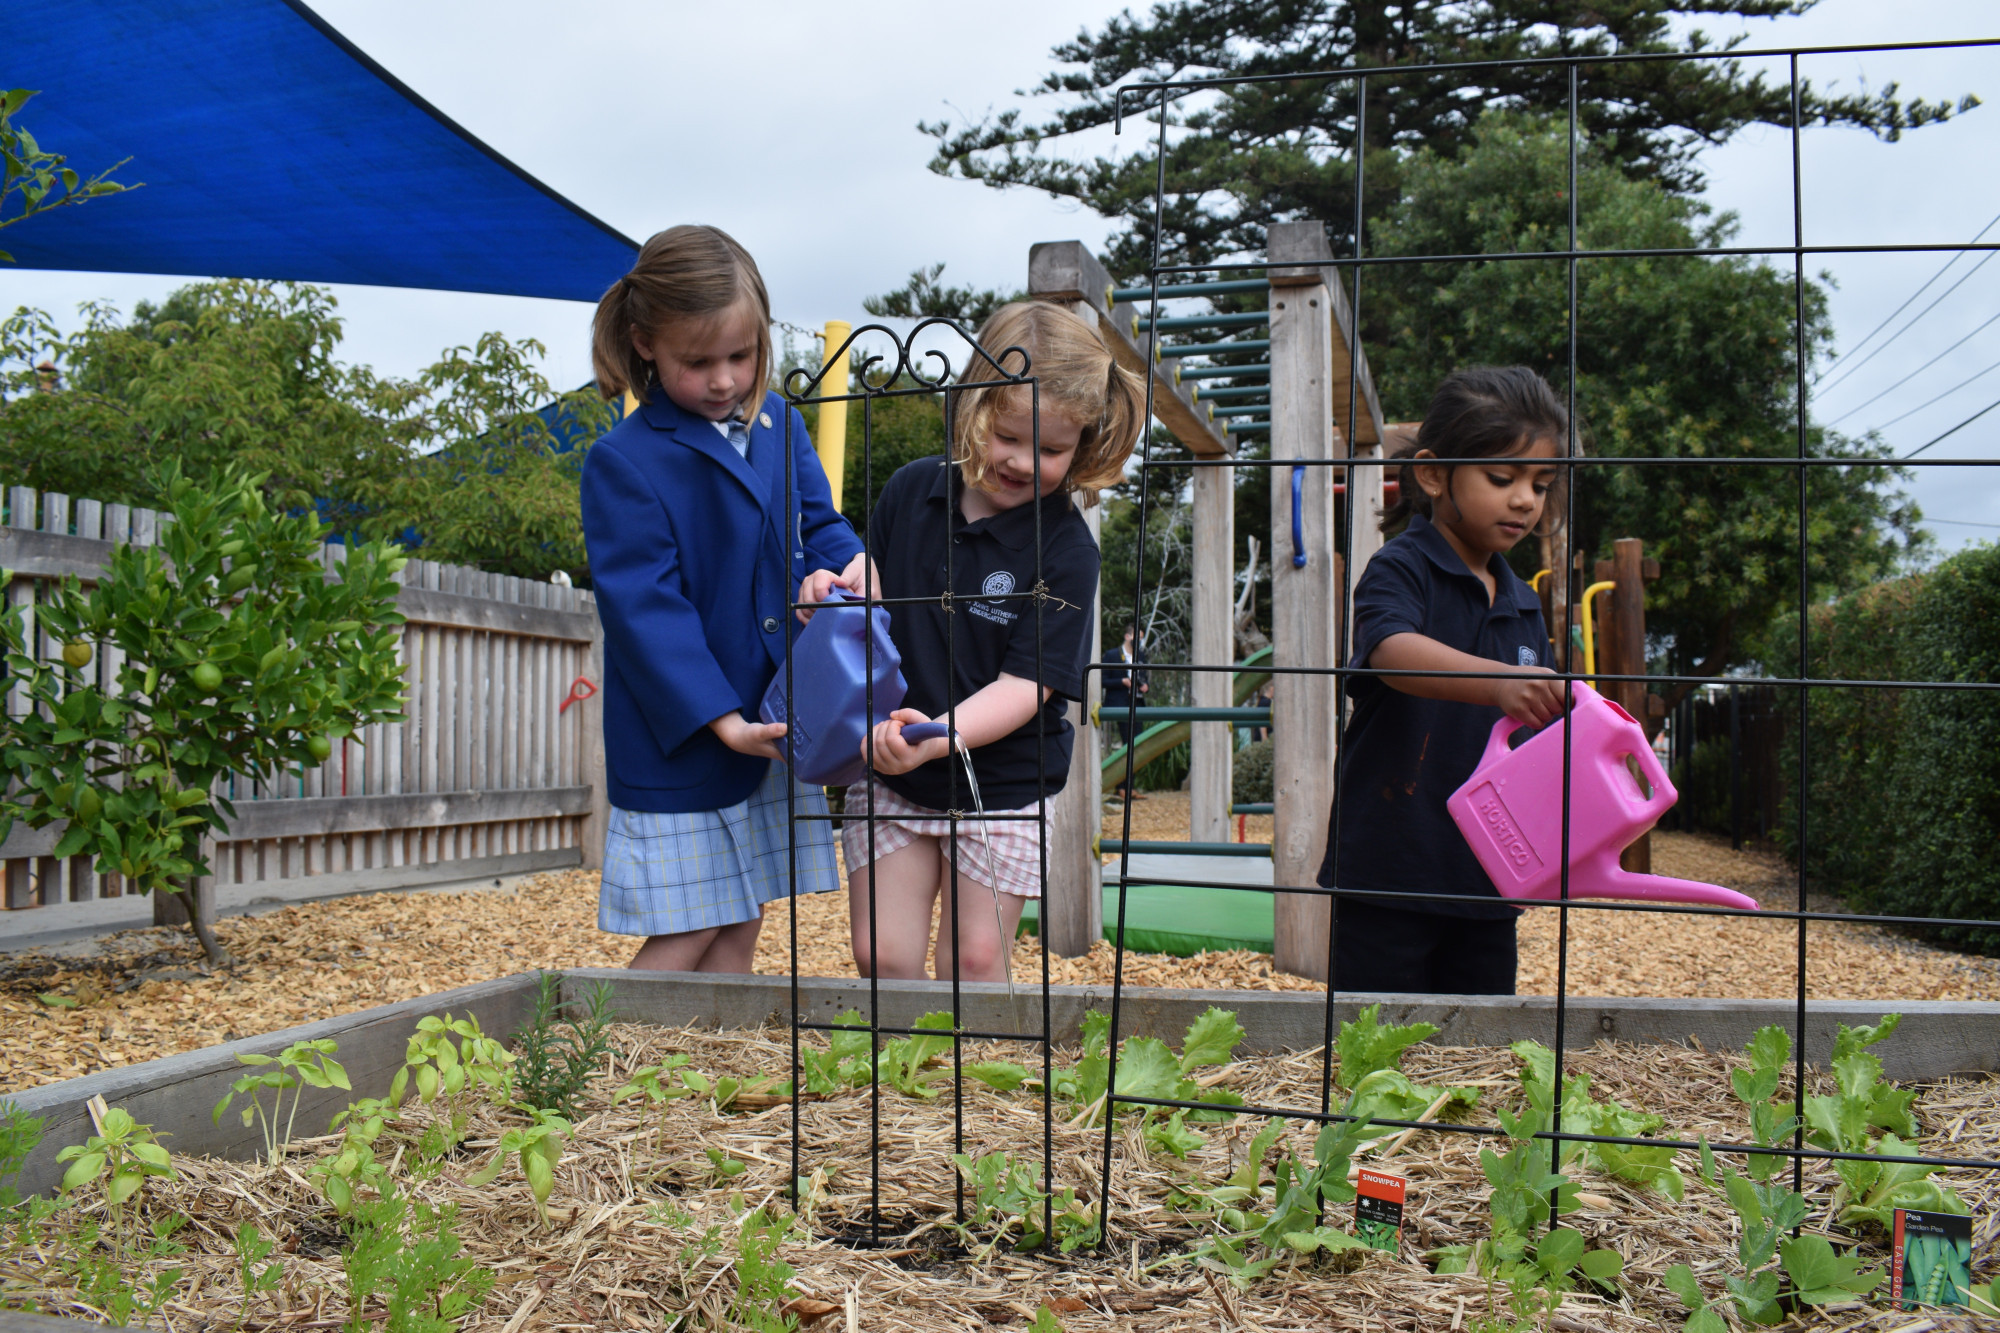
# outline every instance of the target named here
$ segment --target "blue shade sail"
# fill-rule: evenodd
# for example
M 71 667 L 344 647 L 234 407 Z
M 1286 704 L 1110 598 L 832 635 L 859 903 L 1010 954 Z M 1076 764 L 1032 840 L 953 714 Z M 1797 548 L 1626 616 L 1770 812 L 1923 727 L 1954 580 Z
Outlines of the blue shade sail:
M 305 5 L 284 0 L 44 0 L 10 27 L 0 58 L 0 86 L 41 90 L 16 119 L 85 176 L 129 156 L 116 178 L 146 187 L 43 214 L 0 232 L 0 245 L 24 268 L 335 282 L 593 301 L 632 264 L 637 244 L 522 171 L 458 126 L 366 56 Z M 535 96 L 545 81 L 495 77 L 494 96 Z

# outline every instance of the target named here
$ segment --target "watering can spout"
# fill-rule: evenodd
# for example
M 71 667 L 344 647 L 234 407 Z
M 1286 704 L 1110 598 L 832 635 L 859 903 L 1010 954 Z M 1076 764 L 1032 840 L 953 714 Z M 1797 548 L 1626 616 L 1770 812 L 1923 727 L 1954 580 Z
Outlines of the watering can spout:
M 1616 852 L 1598 857 L 1594 865 L 1572 867 L 1570 896 L 1574 898 L 1597 898 L 1669 902 L 1756 911 L 1760 907 L 1754 899 L 1722 886 L 1659 875 L 1633 873 L 1618 865 Z

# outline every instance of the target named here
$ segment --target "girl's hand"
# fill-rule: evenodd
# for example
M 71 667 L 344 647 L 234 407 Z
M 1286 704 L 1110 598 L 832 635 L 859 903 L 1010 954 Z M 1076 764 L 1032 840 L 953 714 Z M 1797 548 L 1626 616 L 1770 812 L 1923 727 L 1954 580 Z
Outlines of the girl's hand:
M 803 603 L 816 603 L 826 600 L 831 587 L 841 586 L 839 578 L 831 570 L 821 569 L 811 573 L 802 581 L 796 600 Z M 814 614 L 810 608 L 802 607 L 795 613 L 800 623 L 808 623 Z
M 1499 707 L 1510 719 L 1539 728 L 1560 717 L 1563 711 L 1563 682 L 1546 668 L 1524 668 L 1522 674 L 1493 682 L 1494 692 L 1493 704 Z
M 814 571 L 801 584 L 797 601 L 815 603 L 826 600 L 830 589 L 838 586 L 858 597 L 862 596 L 865 588 L 871 590 L 878 599 L 881 595 L 881 583 L 879 574 L 863 552 L 857 555 L 839 575 L 825 569 Z M 802 607 L 796 614 L 801 623 L 808 623 L 814 613 L 811 609 Z
M 754 723 L 747 720 L 739 713 L 732 711 L 714 719 L 708 725 L 712 732 L 731 750 L 748 755 L 783 761 L 785 756 L 782 748 L 778 743 L 786 733 L 788 727 L 783 723 Z
M 937 737 L 912 745 L 903 740 L 901 734 L 904 726 L 931 721 L 929 717 L 915 709 L 896 709 L 888 719 L 876 725 L 872 732 L 874 766 L 877 772 L 892 775 L 908 772 L 924 764 L 947 756 L 950 752 L 949 739 Z M 868 741 L 864 739 L 862 751 L 865 760 L 868 756 Z

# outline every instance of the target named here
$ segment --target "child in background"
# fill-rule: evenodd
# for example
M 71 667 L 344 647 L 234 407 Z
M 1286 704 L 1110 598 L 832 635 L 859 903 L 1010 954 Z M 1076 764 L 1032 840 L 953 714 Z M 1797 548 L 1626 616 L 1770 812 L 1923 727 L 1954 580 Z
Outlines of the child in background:
M 610 814 L 600 895 L 600 930 L 647 937 L 630 965 L 637 968 L 750 972 L 765 903 L 789 892 L 789 843 L 796 841 L 799 892 L 837 889 L 839 880 L 825 821 L 789 822 L 788 794 L 802 813 L 827 813 L 822 790 L 793 783 L 781 761 L 784 724 L 759 724 L 754 712 L 788 649 L 789 590 L 814 571 L 859 591 L 865 559 L 859 537 L 832 506 L 830 489 L 801 418 L 766 388 L 771 360 L 769 301 L 754 261 L 733 239 L 711 226 L 678 226 L 649 239 L 634 267 L 601 298 L 593 325 L 593 363 L 599 389 L 610 400 L 631 392 L 641 404 L 589 450 L 582 475 L 582 518 L 605 645 L 604 724 Z
M 946 810 L 975 808 L 963 770 L 944 737 L 906 743 L 902 727 L 950 714 L 971 759 L 986 814 L 1034 815 L 1067 781 L 1073 739 L 1063 700 L 1083 698 L 1100 554 L 1071 493 L 1093 504 L 1098 490 L 1119 480 L 1145 419 L 1143 382 L 1116 364 L 1095 329 L 1057 305 L 1015 302 L 997 311 L 979 331 L 978 345 L 1001 365 L 1018 366 L 1005 349 L 1024 349 L 1040 389 L 1038 492 L 1035 401 L 1028 385 L 968 389 L 954 394 L 950 455 L 918 459 L 893 474 L 871 514 L 868 550 L 882 572 L 879 596 L 931 601 L 890 606 L 890 628 L 908 685 L 905 705 L 872 732 L 874 775 L 847 792 L 842 839 L 849 879 L 852 944 L 862 975 L 922 978 L 936 910 L 935 976 L 987 981 L 1007 980 L 1012 941 L 1026 900 L 1041 895 L 1040 841 L 1034 819 L 959 822 L 955 883 Z M 989 362 L 975 357 L 968 381 L 998 379 Z M 940 601 L 949 586 L 955 610 L 948 615 Z M 809 584 L 800 601 L 824 595 Z M 1038 589 L 1046 598 L 1008 597 Z
M 1518 909 L 1502 901 L 1445 809 L 1445 799 L 1471 775 L 1501 714 L 1538 726 L 1562 715 L 1564 686 L 1541 660 L 1549 645 L 1538 598 L 1503 558 L 1523 537 L 1561 519 L 1562 505 L 1550 500 L 1569 480 L 1552 460 L 1568 453 L 1569 416 L 1547 384 L 1527 367 L 1480 368 L 1456 371 L 1438 387 L 1400 474 L 1400 499 L 1381 520 L 1385 531 L 1407 518 L 1407 527 L 1372 556 L 1355 591 L 1354 667 L 1452 672 L 1498 672 L 1498 677 L 1353 677 L 1348 691 L 1355 707 L 1347 729 L 1335 801 L 1335 827 L 1319 882 L 1379 892 L 1395 897 L 1335 899 L 1335 985 L 1343 992 L 1513 994 Z M 1491 904 L 1426 901 L 1427 894 L 1491 897 Z M 1480 461 L 1426 464 L 1436 458 Z

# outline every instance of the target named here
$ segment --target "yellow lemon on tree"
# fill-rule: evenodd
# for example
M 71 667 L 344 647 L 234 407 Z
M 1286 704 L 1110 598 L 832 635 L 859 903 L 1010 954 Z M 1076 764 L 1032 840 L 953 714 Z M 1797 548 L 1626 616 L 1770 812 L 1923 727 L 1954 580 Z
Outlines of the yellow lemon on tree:
M 65 644 L 62 650 L 62 657 L 65 664 L 74 669 L 81 669 L 89 665 L 93 657 L 93 648 L 89 643 L 82 641 L 72 641 Z

